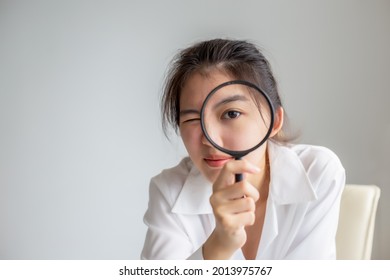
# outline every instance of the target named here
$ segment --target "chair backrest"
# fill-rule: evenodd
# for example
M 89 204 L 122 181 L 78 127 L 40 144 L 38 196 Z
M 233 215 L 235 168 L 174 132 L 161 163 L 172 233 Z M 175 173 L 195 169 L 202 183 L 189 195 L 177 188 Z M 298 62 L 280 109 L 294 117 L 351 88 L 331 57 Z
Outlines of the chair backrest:
M 346 185 L 341 198 L 340 213 L 338 228 L 336 238 L 336 245 L 337 259 L 347 259 L 351 260 L 355 259 L 370 259 L 371 255 L 374 232 L 375 221 L 378 202 L 380 195 L 380 188 L 374 185 Z

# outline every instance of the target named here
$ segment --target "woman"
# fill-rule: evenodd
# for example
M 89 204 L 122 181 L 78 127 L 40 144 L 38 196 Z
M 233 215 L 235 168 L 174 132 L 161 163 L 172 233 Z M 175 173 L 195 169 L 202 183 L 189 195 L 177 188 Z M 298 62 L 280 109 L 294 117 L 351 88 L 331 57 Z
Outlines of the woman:
M 345 183 L 345 171 L 336 155 L 324 147 L 291 144 L 286 132 L 285 115 L 274 78 L 268 62 L 256 46 L 246 41 L 216 39 L 198 43 L 180 52 L 173 62 L 166 80 L 162 102 L 163 124 L 165 130 L 169 124 L 179 131 L 189 156 L 185 158 L 175 167 L 165 170 L 151 179 L 149 204 L 144 221 L 148 228 L 141 259 L 335 259 L 335 238 L 338 221 L 340 197 Z M 202 133 L 200 122 L 200 110 L 207 95 L 217 86 L 232 80 L 244 80 L 255 84 L 267 93 L 275 109 L 275 121 L 268 141 L 239 161 L 213 147 Z M 235 183 L 235 174 L 244 174 L 244 180 Z

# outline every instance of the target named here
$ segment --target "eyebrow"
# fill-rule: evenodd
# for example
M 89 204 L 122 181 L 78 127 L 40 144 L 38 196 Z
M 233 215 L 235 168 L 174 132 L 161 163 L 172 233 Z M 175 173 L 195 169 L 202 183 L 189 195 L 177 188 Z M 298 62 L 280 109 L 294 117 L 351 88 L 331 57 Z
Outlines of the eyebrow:
M 215 104 L 214 103 L 213 109 L 215 109 L 220 106 L 231 102 L 240 101 L 248 101 L 248 100 L 245 96 L 241 95 L 234 95 L 221 100 Z
M 191 114 L 200 114 L 200 111 L 193 109 L 184 109 L 186 110 L 181 110 L 179 114 L 180 114 L 180 116 Z

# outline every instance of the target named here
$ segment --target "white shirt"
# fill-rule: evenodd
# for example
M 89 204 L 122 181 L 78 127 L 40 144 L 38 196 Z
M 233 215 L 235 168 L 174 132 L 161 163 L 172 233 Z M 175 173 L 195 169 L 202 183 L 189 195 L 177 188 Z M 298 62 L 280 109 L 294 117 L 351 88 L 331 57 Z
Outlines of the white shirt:
M 307 145 L 298 145 L 284 146 L 268 141 L 268 146 L 270 166 L 270 186 L 263 229 L 256 259 L 336 259 L 335 237 L 338 223 L 340 198 L 345 184 L 345 171 L 337 156 L 327 148 Z M 201 247 L 215 228 L 215 220 L 209 200 L 212 193 L 212 185 L 200 173 L 189 158 L 185 158 L 175 167 L 163 171 L 158 175 L 151 179 L 148 209 L 144 217 L 144 221 L 148 228 L 141 259 L 203 259 Z M 232 259 L 245 259 L 240 248 L 233 254 Z

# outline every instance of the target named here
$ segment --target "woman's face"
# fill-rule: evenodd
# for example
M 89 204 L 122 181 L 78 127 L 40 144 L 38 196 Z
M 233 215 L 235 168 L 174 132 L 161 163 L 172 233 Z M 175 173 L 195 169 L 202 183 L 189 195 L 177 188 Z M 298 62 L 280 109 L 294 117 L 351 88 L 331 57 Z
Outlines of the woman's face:
M 199 73 L 195 73 L 188 78 L 182 89 L 180 97 L 180 107 L 179 126 L 182 139 L 190 157 L 196 166 L 209 181 L 214 182 L 225 163 L 235 158 L 218 150 L 211 145 L 205 137 L 202 131 L 200 121 L 200 111 L 203 103 L 207 95 L 217 86 L 223 83 L 235 79 L 217 70 L 213 70 L 204 75 Z M 244 157 L 261 168 L 263 168 L 265 163 L 265 159 L 266 143 L 248 155 Z M 250 134 L 247 138 L 251 136 Z

